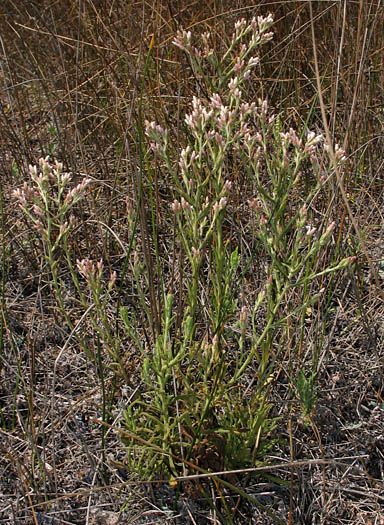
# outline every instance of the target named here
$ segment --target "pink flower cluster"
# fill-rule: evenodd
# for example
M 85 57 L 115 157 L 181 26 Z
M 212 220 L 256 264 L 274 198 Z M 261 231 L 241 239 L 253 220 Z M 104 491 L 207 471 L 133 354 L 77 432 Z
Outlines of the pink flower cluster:
M 18 200 L 21 207 L 33 222 L 37 230 L 42 234 L 47 233 L 48 224 L 54 219 L 59 227 L 59 240 L 65 232 L 69 231 L 71 216 L 68 223 L 65 217 L 71 207 L 81 199 L 91 181 L 89 178 L 85 178 L 77 185 L 68 191 L 65 196 L 64 189 L 70 181 L 72 177 L 70 173 L 63 173 L 63 166 L 60 162 L 50 163 L 49 157 L 39 159 L 38 165 L 29 166 L 30 181 L 24 183 L 23 187 L 17 189 L 13 192 L 13 196 Z
M 103 262 L 101 259 L 95 264 L 89 258 L 85 258 L 81 260 L 77 260 L 77 267 L 80 274 L 84 277 L 91 287 L 100 283 L 104 268 Z M 111 290 L 116 280 L 116 272 L 112 271 L 108 284 L 108 289 Z
M 150 140 L 150 145 L 152 150 L 156 153 L 160 154 L 164 154 L 167 146 L 168 138 L 168 133 L 167 129 L 166 129 L 152 121 L 145 120 L 145 132 L 147 136 Z

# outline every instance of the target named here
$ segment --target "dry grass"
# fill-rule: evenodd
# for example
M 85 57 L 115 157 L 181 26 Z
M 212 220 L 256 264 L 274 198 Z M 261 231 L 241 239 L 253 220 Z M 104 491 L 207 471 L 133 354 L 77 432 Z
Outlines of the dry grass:
M 64 272 L 65 307 L 69 316 L 86 328 L 82 346 L 65 328 L 41 254 L 44 248 L 10 194 L 27 179 L 28 165 L 47 155 L 59 160 L 78 178 L 87 174 L 94 182 L 94 189 L 76 212 L 76 224 L 71 247 L 73 260 L 87 256 L 117 271 L 119 287 L 130 235 L 127 207 L 136 205 L 138 191 L 140 102 L 144 116 L 168 128 L 175 152 L 184 140 L 183 116 L 194 94 L 205 94 L 182 52 L 170 44 L 180 26 L 197 33 L 210 30 L 217 50 L 228 44 L 235 19 L 273 12 L 275 39 L 263 49 L 262 64 L 249 85 L 249 100 L 267 96 L 280 115 L 284 126 L 301 126 L 309 115 L 313 129 L 324 129 L 318 94 L 309 2 L 259 2 L 257 7 L 247 1 L 173 2 L 114 2 L 110 0 L 67 2 L 31 1 L 20 7 L 19 2 L 4 0 L 0 13 L 0 147 L 2 231 L 2 307 L 0 343 L 0 523 L 30 524 L 199 523 L 227 523 L 220 514 L 220 492 L 208 487 L 217 506 L 210 507 L 190 480 L 176 503 L 176 492 L 166 483 L 145 483 L 123 468 L 125 453 L 118 432 L 94 422 L 104 417 L 105 402 L 110 403 L 110 424 L 116 428 L 133 392 L 123 380 L 112 375 L 107 363 L 88 358 L 97 355 L 99 342 L 75 298 L 76 291 Z M 349 207 L 336 181 L 318 202 L 318 214 L 336 221 L 335 244 L 319 263 L 359 251 L 358 262 L 346 272 L 327 280 L 324 302 L 307 318 L 299 356 L 310 370 L 312 353 L 319 352 L 318 399 L 310 424 L 303 422 L 298 404 L 292 397 L 287 350 L 272 392 L 273 416 L 281 416 L 276 435 L 282 438 L 269 460 L 276 464 L 269 477 L 231 475 L 230 482 L 244 489 L 280 517 L 284 524 L 384 524 L 384 434 L 383 363 L 384 319 L 383 290 L 384 248 L 383 193 L 384 60 L 382 37 L 384 6 L 382 0 L 312 3 L 317 54 L 324 107 L 331 137 L 345 147 L 348 159 L 341 175 Z M 155 218 L 143 209 L 136 238 L 138 252 L 148 250 L 152 258 L 154 290 L 160 280 L 155 255 L 161 260 L 165 281 L 175 293 L 182 290 L 178 259 L 173 251 L 173 224 L 169 222 L 170 185 L 161 165 L 154 172 Z M 234 184 L 233 219 L 228 226 L 228 239 L 247 250 L 252 241 L 241 206 L 250 196 L 235 161 L 230 168 Z M 235 523 L 268 524 L 273 520 L 263 511 L 222 487 Z M 125 367 L 135 386 L 140 386 L 140 355 L 127 340 Z M 247 280 L 245 294 L 252 299 L 264 281 L 262 259 Z M 120 290 L 122 303 L 134 309 L 139 295 L 129 274 Z M 142 78 L 149 46 L 154 45 L 147 75 Z M 144 180 L 144 203 L 148 204 L 149 182 Z M 150 327 L 143 322 L 143 340 L 150 338 Z M 106 313 L 113 323 L 114 309 Z

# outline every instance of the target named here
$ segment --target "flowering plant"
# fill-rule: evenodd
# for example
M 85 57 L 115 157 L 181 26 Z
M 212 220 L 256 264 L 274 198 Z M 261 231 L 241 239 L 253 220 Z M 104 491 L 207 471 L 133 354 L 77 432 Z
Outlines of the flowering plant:
M 270 436 L 276 420 L 270 417 L 269 395 L 279 356 L 295 323 L 300 326 L 303 312 L 316 302 L 324 290 L 310 293 L 309 283 L 315 283 L 318 277 L 342 268 L 352 261 L 348 258 L 318 271 L 313 263 L 319 252 L 332 240 L 333 222 L 323 230 L 315 226 L 311 217 L 312 204 L 332 173 L 331 166 L 320 160 L 326 151 L 323 135 L 305 129 L 299 133 L 292 129 L 283 133 L 279 116 L 272 113 L 267 100 L 245 101 L 245 89 L 252 70 L 260 61 L 254 49 L 272 39 L 271 26 L 273 22 L 271 15 L 237 22 L 228 48 L 220 59 L 210 45 L 210 34 L 202 34 L 202 48 L 194 47 L 191 32 L 180 31 L 173 43 L 188 54 L 195 75 L 207 83 L 207 98 L 193 96 L 190 112 L 185 117 L 187 143 L 175 160 L 169 145 L 169 133 L 155 122 L 145 121 L 145 130 L 150 146 L 149 153 L 162 162 L 172 180 L 173 195 L 170 210 L 175 219 L 181 257 L 188 268 L 180 328 L 176 329 L 173 293 L 164 296 L 162 329 L 152 350 L 142 348 L 144 393 L 128 406 L 125 415 L 125 425 L 131 436 L 138 434 L 146 439 L 147 447 L 136 446 L 135 438 L 128 439 L 130 463 L 147 476 L 166 470 L 174 477 L 186 471 L 186 461 L 212 468 L 207 458 L 207 448 L 213 447 L 221 468 L 254 465 L 274 443 Z M 227 229 L 235 210 L 233 205 L 235 187 L 231 167 L 233 157 L 247 185 L 255 195 L 236 210 L 250 216 L 249 229 L 256 242 L 268 255 L 265 284 L 251 304 L 240 304 L 240 292 L 245 276 L 253 264 L 256 253 L 242 254 L 227 237 Z M 305 189 L 302 182 L 304 168 L 311 171 L 312 187 Z M 127 330 L 132 333 L 131 321 L 126 310 L 123 317 Z M 344 153 L 338 148 L 338 162 L 344 161 Z M 251 378 L 250 365 L 257 370 Z M 255 320 L 264 316 L 264 325 Z

